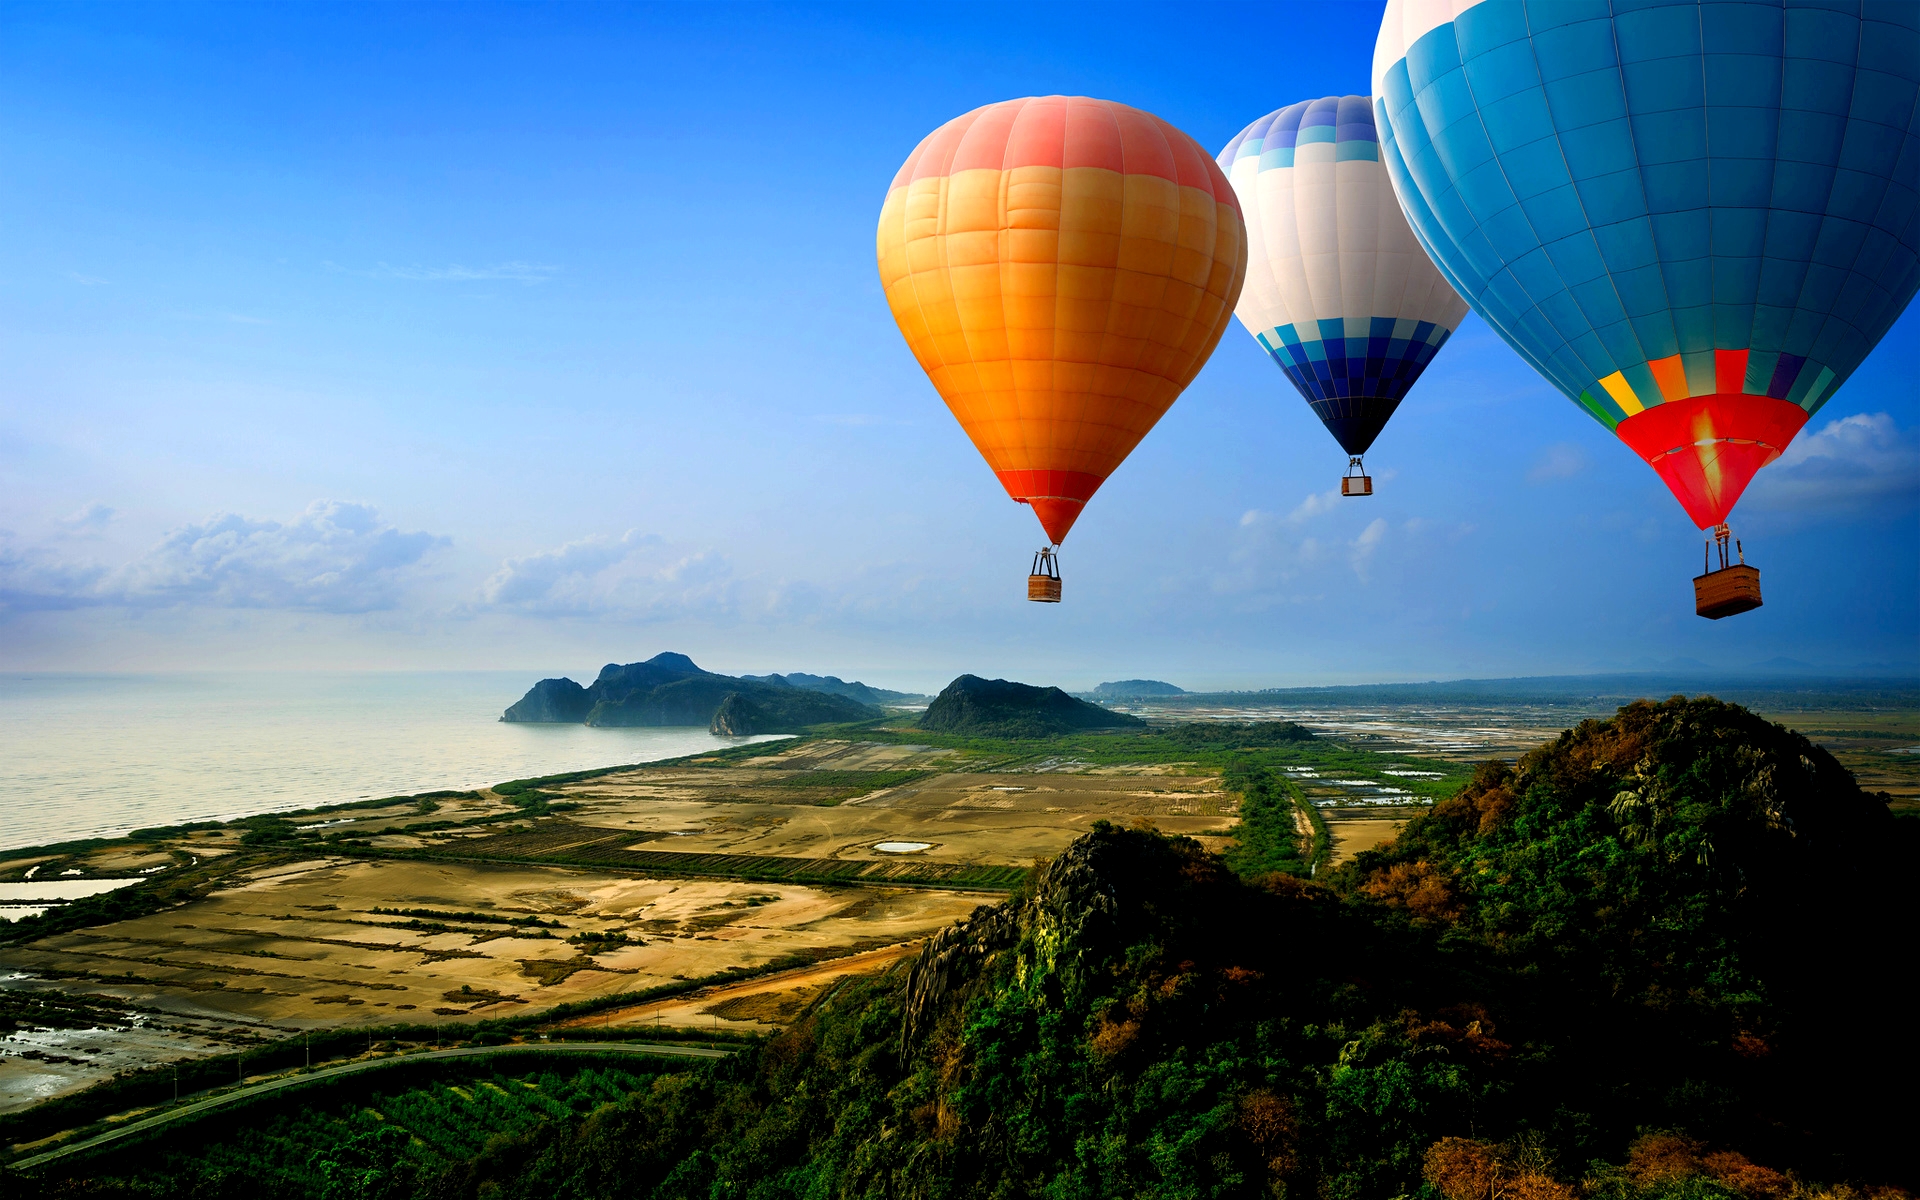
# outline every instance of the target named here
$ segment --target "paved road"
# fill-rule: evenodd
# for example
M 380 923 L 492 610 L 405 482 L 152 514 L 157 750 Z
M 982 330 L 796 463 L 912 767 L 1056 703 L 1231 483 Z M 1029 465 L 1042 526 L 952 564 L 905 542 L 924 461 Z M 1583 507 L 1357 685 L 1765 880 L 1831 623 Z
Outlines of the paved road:
M 728 1057 L 733 1051 L 660 1043 L 547 1043 L 542 1042 L 431 1051 L 354 1062 L 287 1077 L 251 1086 L 145 1118 L 121 1128 L 10 1164 L 15 1170 L 28 1169 L 74 1154 L 142 1133 L 162 1124 L 203 1114 L 231 1103 L 313 1083 L 396 1064 L 519 1053 L 554 1053 L 630 1054 L 642 1056 L 708 1059 Z

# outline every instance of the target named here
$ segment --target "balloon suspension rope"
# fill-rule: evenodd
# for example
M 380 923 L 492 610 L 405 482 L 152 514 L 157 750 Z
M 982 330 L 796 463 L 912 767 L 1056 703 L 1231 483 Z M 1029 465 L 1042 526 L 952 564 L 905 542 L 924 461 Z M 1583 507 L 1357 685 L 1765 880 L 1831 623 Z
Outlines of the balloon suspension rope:
M 1712 564 L 1713 552 L 1717 546 L 1719 562 L 1719 570 L 1726 570 L 1730 565 L 1728 548 L 1730 540 L 1739 564 L 1744 566 L 1744 550 L 1739 539 L 1733 538 L 1728 525 L 1722 521 L 1713 528 L 1711 539 L 1706 543 L 1703 573 L 1712 573 L 1715 569 Z
M 1035 576 L 1044 575 L 1058 579 L 1058 546 L 1049 543 L 1036 552 L 1030 574 Z

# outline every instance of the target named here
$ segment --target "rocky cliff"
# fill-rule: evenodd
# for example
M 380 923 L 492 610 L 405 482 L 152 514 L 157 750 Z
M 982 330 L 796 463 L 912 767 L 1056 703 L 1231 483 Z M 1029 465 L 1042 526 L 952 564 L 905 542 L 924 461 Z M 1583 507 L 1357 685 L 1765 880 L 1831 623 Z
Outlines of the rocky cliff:
M 551 678 L 539 681 L 521 700 L 508 708 L 500 719 L 507 722 L 544 723 L 579 723 L 584 721 L 593 704 L 585 689 L 569 678 Z

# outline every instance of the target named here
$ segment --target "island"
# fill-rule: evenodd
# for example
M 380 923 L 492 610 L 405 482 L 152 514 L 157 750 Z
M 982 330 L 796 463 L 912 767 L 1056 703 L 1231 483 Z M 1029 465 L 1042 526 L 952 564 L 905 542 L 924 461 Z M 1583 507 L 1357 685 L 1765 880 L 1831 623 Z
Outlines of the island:
M 1132 679 L 1099 684 L 1091 694 L 1100 699 L 1112 699 L 1181 696 L 1188 694 L 1186 690 L 1172 684 L 1156 680 Z
M 905 695 L 843 682 L 839 678 L 804 675 L 752 677 L 734 677 L 702 670 L 686 655 L 666 651 L 643 662 L 605 665 L 592 685 L 583 687 L 568 677 L 540 680 L 499 719 L 514 723 L 579 723 L 599 727 L 707 726 L 713 733 L 731 736 L 795 732 L 816 725 L 870 720 L 884 715 L 882 709 L 846 693 L 858 690 L 878 696 Z

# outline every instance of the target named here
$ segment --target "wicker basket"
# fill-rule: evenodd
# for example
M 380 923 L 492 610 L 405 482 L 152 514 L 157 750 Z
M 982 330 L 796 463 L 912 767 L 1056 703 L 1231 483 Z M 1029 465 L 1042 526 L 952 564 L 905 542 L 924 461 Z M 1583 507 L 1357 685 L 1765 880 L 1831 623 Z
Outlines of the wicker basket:
M 1725 567 L 1694 578 L 1697 615 L 1716 620 L 1761 607 L 1760 573 L 1757 567 L 1742 564 Z
M 1373 494 L 1373 489 L 1370 475 L 1349 475 L 1343 477 L 1341 481 L 1341 495 L 1346 496 L 1369 496 Z
M 1028 600 L 1038 602 L 1057 603 L 1061 601 L 1061 582 L 1058 577 L 1044 574 L 1030 574 L 1029 579 Z

